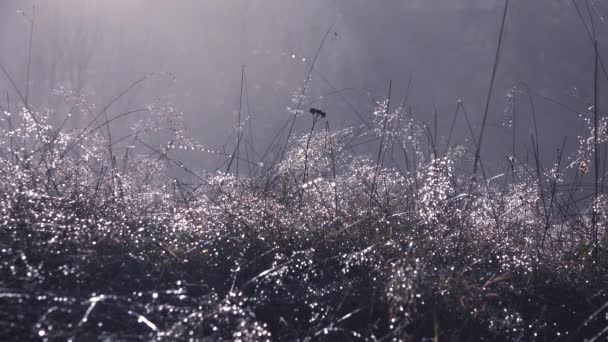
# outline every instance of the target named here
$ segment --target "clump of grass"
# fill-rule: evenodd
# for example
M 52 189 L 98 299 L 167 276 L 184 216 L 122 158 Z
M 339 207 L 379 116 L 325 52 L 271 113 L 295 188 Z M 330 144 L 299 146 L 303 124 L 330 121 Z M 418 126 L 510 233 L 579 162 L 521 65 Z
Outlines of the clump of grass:
M 456 166 L 470 164 L 477 146 L 447 146 L 441 158 L 430 145 L 439 140 L 402 108 L 389 109 L 380 102 L 377 124 L 365 129 L 315 130 L 316 114 L 310 133 L 296 139 L 282 161 L 258 174 L 246 176 L 223 172 L 211 173 L 189 169 L 176 158 L 175 149 L 205 150 L 188 138 L 179 113 L 168 106 L 152 106 L 126 137 L 109 140 L 101 127 L 61 131 L 49 123 L 49 115 L 28 110 L 2 114 L 0 205 L 1 284 L 0 303 L 3 331 L 17 338 L 83 339 L 101 336 L 117 339 L 132 337 L 165 340 L 196 338 L 259 340 L 270 339 L 418 339 L 428 337 L 462 339 L 546 339 L 561 336 L 590 339 L 602 329 L 601 314 L 593 313 L 606 303 L 608 256 L 606 252 L 606 204 L 577 198 L 579 190 L 559 191 L 570 173 L 580 174 L 578 161 L 561 168 L 559 163 L 542 178 L 526 164 L 513 161 L 513 182 L 474 181 Z M 381 149 L 385 163 L 355 151 L 356 143 L 382 138 L 403 150 Z M 416 166 L 402 170 L 398 155 L 416 156 Z M 596 244 L 591 212 L 595 213 L 601 243 Z M 150 142 L 162 131 L 169 131 L 168 142 Z M 105 121 L 120 120 L 121 113 Z

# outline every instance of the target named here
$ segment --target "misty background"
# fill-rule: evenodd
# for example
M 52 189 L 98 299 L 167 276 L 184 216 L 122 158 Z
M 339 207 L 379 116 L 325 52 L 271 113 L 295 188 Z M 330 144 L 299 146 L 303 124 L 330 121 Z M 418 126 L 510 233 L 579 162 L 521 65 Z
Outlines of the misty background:
M 102 107 L 136 80 L 150 73 L 156 73 L 112 107 L 112 115 L 156 102 L 169 103 L 184 113 L 190 135 L 209 148 L 219 148 L 236 127 L 240 100 L 241 68 L 245 66 L 247 113 L 251 116 L 256 135 L 255 145 L 261 150 L 291 115 L 286 109 L 306 78 L 312 60 L 326 33 L 330 32 L 316 61 L 309 94 L 314 106 L 325 110 L 333 128 L 362 124 L 352 107 L 369 118 L 375 102 L 387 97 L 389 79 L 393 82 L 392 97 L 398 104 L 407 95 L 407 104 L 417 118 L 432 124 L 436 108 L 439 135 L 446 135 L 457 103 L 462 100 L 478 134 L 497 44 L 504 1 L 494 0 L 396 0 L 376 1 L 354 0 L 207 0 L 154 1 L 150 0 L 64 0 L 42 1 L 0 0 L 0 61 L 23 92 L 26 78 L 31 20 L 34 13 L 29 100 L 36 109 L 51 108 L 57 113 L 67 110 L 61 96 L 53 95 L 53 91 L 62 88 L 86 94 L 88 101 Z M 525 94 L 516 95 L 516 150 L 523 158 L 530 148 L 532 124 L 530 113 L 532 105 L 537 114 L 541 155 L 548 162 L 555 160 L 555 151 L 568 135 L 568 152 L 575 150 L 577 135 L 585 134 L 583 121 L 577 114 L 586 114 L 593 101 L 594 50 L 584 26 L 570 0 L 513 0 L 510 5 L 482 157 L 500 160 L 511 154 L 512 132 L 505 113 L 507 94 L 515 87 L 524 90 L 520 82 L 524 81 L 535 95 L 532 104 Z M 597 22 L 601 52 L 607 42 L 601 35 L 608 6 L 601 1 L 591 1 L 591 11 Z M 20 101 L 5 76 L 0 78 L 1 103 Z M 469 136 L 465 121 L 458 120 L 454 142 L 461 143 Z M 310 120 L 299 119 L 295 126 L 303 134 Z M 188 158 L 204 161 L 209 157 L 199 153 Z M 71 125 L 81 125 L 75 118 Z

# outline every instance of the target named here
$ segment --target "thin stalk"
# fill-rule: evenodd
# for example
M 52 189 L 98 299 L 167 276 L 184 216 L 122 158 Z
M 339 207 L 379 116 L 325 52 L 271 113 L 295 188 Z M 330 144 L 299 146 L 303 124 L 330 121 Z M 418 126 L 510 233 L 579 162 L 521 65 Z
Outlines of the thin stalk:
M 323 47 L 332 29 L 328 29 L 326 33 L 319 46 L 316 52 L 312 63 L 303 87 L 298 99 L 296 107 L 296 111 L 291 120 L 291 124 L 286 139 L 285 144 L 281 152 L 281 156 L 280 161 L 284 160 L 284 156 L 295 124 L 297 112 L 301 109 L 302 103 L 307 89 L 311 80 L 314 66 Z
M 597 220 L 598 222 L 598 214 L 596 209 L 599 192 L 598 190 L 600 174 L 599 167 L 600 160 L 599 159 L 599 140 L 598 136 L 599 122 L 599 113 L 598 108 L 599 104 L 598 97 L 598 53 L 597 38 L 594 43 L 595 51 L 594 83 L 594 169 L 595 173 L 594 190 L 594 199 L 592 217 L 593 231 L 595 264 L 597 265 L 598 233 Z
M 543 209 L 545 213 L 547 212 L 547 208 L 544 193 L 542 182 L 542 178 L 540 158 L 538 152 L 538 143 L 535 139 L 533 135 L 531 135 L 531 142 L 533 146 L 533 147 L 535 162 L 536 173 L 539 190 L 541 201 L 543 205 Z
M 380 144 L 378 153 L 376 166 L 374 171 L 374 175 L 372 185 L 372 189 L 371 196 L 373 197 L 375 192 L 377 175 L 381 160 L 383 150 L 383 146 L 385 138 L 388 119 L 390 107 L 390 102 L 392 87 L 392 79 L 389 83 L 388 96 L 383 125 L 383 127 Z
M 540 140 L 538 128 L 537 118 L 536 114 L 534 101 L 531 90 L 527 84 L 526 82 L 520 81 L 521 84 L 526 88 L 526 92 L 528 96 L 530 105 L 531 117 L 532 115 L 533 123 L 534 133 L 536 140 L 536 151 L 535 151 L 538 155 L 539 151 L 539 140 Z
M 598 199 L 599 191 L 598 192 L 600 174 L 599 167 L 600 162 L 599 149 L 599 112 L 599 96 L 598 92 L 599 88 L 598 82 L 599 66 L 599 55 L 597 33 L 593 17 L 588 0 L 584 0 L 590 21 L 594 47 L 594 73 L 593 77 L 594 87 L 594 163 L 594 188 L 592 212 L 592 222 L 593 250 L 594 266 L 597 266 L 598 256 L 598 216 L 597 210 L 596 208 Z
M 516 115 L 516 99 L 517 98 L 513 97 L 513 103 L 512 124 L 512 152 L 510 160 L 509 159 L 512 173 L 512 178 L 513 176 L 512 182 L 515 183 L 515 174 L 514 163 L 516 147 Z
M 437 158 L 438 157 L 437 153 L 437 149 L 436 149 L 438 141 L 438 111 L 436 105 L 434 108 L 434 129 L 433 134 L 434 134 L 433 138 L 434 144 L 434 150 L 435 156 L 433 157 Z
M 7 90 L 6 95 L 7 107 L 9 115 L 8 118 L 9 127 L 9 131 L 11 135 L 10 140 L 11 158 L 11 162 L 14 163 L 14 152 L 15 154 L 14 148 L 14 144 L 13 131 L 12 124 L 10 98 Z
M 561 165 L 564 148 L 566 144 L 567 137 L 564 137 L 564 140 L 561 149 L 558 150 L 557 163 L 555 174 L 552 180 L 551 194 L 550 198 L 549 207 L 545 214 L 546 221 L 545 222 L 545 227 L 541 244 L 541 250 L 543 249 L 547 234 L 551 226 L 550 225 L 551 214 L 556 200 L 557 184 Z
M 242 105 L 244 82 L 244 64 L 241 69 L 241 79 L 240 92 L 239 101 L 238 122 L 237 131 L 239 136 L 238 141 L 236 149 L 236 176 L 238 179 L 239 175 L 239 167 L 240 151 L 240 147 L 238 144 L 241 140 L 240 137 L 243 133 L 242 134 L 241 119 Z
M 339 207 L 339 201 L 337 189 L 338 184 L 337 184 L 336 180 L 337 172 L 336 174 L 335 156 L 333 148 L 334 147 L 333 142 L 331 138 L 330 131 L 330 126 L 329 121 L 326 121 L 326 129 L 329 148 L 331 161 L 332 161 L 332 174 L 334 182 L 334 191 L 335 213 L 335 217 L 337 218 L 338 217 Z
M 575 9 L 580 20 L 583 25 L 588 38 L 591 44 L 594 45 L 595 37 L 595 31 L 590 30 L 587 26 L 586 22 L 578 5 L 575 0 L 572 0 L 572 3 Z M 599 61 L 599 66 L 600 66 L 605 78 L 608 80 L 608 71 L 607 71 L 604 63 L 600 56 L 598 57 Z M 592 21 L 592 26 L 593 24 L 593 19 L 590 15 L 590 18 Z M 588 10 L 589 14 L 590 14 L 589 7 Z M 592 29 L 594 29 L 593 26 Z
M 461 101 L 459 100 L 456 107 L 450 126 L 450 127 L 446 144 L 446 148 L 445 153 L 446 155 L 448 153 L 455 125 L 461 106 Z
M 36 7 L 32 5 L 32 19 L 27 18 L 30 22 L 30 32 L 28 46 L 28 58 L 26 71 L 25 94 L 25 106 L 29 108 L 29 101 L 28 103 L 29 95 L 30 72 L 31 70 L 31 62 L 32 48 L 34 28 L 35 18 L 35 11 Z
M 243 72 L 243 79 L 244 93 L 246 102 L 248 117 L 249 136 L 250 136 L 249 140 L 245 140 L 248 141 L 251 152 L 251 156 L 254 158 L 253 161 L 255 165 L 255 156 L 258 155 L 259 156 L 255 148 L 255 142 L 253 124 L 253 119 L 250 106 L 249 99 L 249 94 L 247 90 L 247 81 L 245 72 Z M 255 177 L 257 172 L 257 168 L 254 168 L 253 173 L 249 169 L 249 176 L 252 177 L 252 182 Z
M 310 142 L 311 141 L 314 130 L 314 128 L 317 122 L 321 116 L 317 114 L 313 114 L 313 121 L 306 145 L 305 150 L 304 169 L 302 181 L 302 190 L 300 193 L 300 203 L 301 203 L 305 189 L 305 185 L 307 176 L 308 166 L 308 153 Z
M 498 42 L 492 72 L 490 84 L 488 91 L 481 128 L 475 154 L 475 159 L 474 164 L 473 173 L 476 174 L 479 162 L 483 138 L 484 133 L 488 115 L 489 111 L 489 107 L 495 81 L 496 74 L 499 62 L 500 53 L 503 41 L 504 31 L 508 10 L 510 0 L 506 0 L 505 3 L 504 9 Z

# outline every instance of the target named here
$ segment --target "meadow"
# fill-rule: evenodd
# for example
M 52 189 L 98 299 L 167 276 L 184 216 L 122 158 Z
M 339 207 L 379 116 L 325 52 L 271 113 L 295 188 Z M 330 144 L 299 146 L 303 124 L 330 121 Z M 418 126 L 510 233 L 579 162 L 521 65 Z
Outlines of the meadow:
M 469 145 L 451 145 L 448 137 L 434 137 L 432 128 L 400 106 L 392 107 L 388 99 L 379 102 L 368 124 L 334 131 L 330 129 L 331 113 L 301 107 L 297 95 L 289 119 L 263 154 L 247 144 L 247 121 L 237 128 L 233 143 L 222 152 L 206 150 L 187 135 L 181 113 L 170 107 L 153 106 L 108 117 L 106 107 L 93 111 L 81 96 L 65 93 L 73 112 L 89 122 L 85 127 L 70 129 L 50 125 L 50 114 L 25 107 L 3 107 L 0 170 L 0 233 L 1 261 L 0 323 L 4 338 L 62 340 L 114 339 L 187 340 L 560 340 L 598 340 L 606 333 L 608 245 L 606 230 L 608 219 L 603 177 L 594 178 L 594 136 L 605 145 L 605 128 L 596 135 L 592 123 L 575 156 L 559 155 L 549 168 L 533 161 L 528 165 L 514 155 L 505 162 L 505 173 L 487 179 L 474 137 Z M 217 171 L 190 170 L 176 157 L 182 151 L 219 154 Z M 117 138 L 109 127 L 130 115 L 138 116 L 128 134 Z M 309 133 L 289 132 L 294 119 L 311 121 Z M 453 119 L 470 120 L 463 104 L 459 103 Z M 357 144 L 371 145 L 378 152 L 367 155 L 354 150 Z M 162 132 L 171 132 L 165 144 L 151 143 Z
M 331 121 L 341 115 L 315 108 L 308 93 L 316 58 L 310 62 L 310 72 L 265 149 L 255 146 L 251 115 L 241 107 L 232 136 L 224 145 L 213 149 L 198 143 L 187 129 L 182 112 L 167 104 L 157 103 L 121 112 L 114 109 L 115 104 L 144 82 L 150 82 L 151 74 L 129 85 L 111 101 L 96 107 L 82 94 L 59 88 L 58 93 L 69 112 L 33 108 L 26 92 L 0 63 L 1 71 L 14 87 L 0 104 L 0 340 L 104 340 L 213 341 L 217 340 L 388 341 L 603 341 L 608 334 L 608 201 L 605 181 L 608 144 L 608 120 L 600 113 L 598 83 L 603 69 L 596 42 L 594 105 L 577 114 L 587 131 L 575 140 L 576 152 L 565 154 L 566 139 L 550 162 L 540 154 L 538 137 L 543 127 L 533 127 L 526 159 L 514 151 L 502 161 L 484 161 L 484 131 L 500 54 L 502 29 L 481 124 L 476 126 L 462 101 L 456 104 L 448 134 L 438 135 L 437 122 L 426 122 L 408 107 L 407 99 L 395 99 L 390 89 L 370 113 L 347 107 L 358 114 L 362 124 L 333 130 Z M 514 103 L 539 101 L 522 82 L 507 95 L 505 129 L 515 131 L 512 121 L 537 114 L 516 111 Z M 218 158 L 215 170 L 191 168 L 182 161 L 187 152 Z M 468 138 L 464 143 L 452 142 L 456 122 L 466 123 Z M 295 122 L 309 122 L 309 130 L 299 131 Z M 488 164 L 503 171 L 497 174 L 487 172 Z M 75 127 L 68 124 L 76 116 L 83 125 Z

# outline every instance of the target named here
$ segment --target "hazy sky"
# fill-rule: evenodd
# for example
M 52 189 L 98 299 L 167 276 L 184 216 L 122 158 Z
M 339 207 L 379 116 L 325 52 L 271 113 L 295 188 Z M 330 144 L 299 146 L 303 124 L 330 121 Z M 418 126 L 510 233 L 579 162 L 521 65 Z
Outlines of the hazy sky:
M 145 105 L 158 97 L 171 102 L 186 115 L 192 135 L 210 146 L 219 145 L 234 126 L 239 99 L 241 65 L 245 65 L 249 102 L 256 128 L 265 133 L 280 127 L 288 115 L 285 109 L 306 76 L 308 66 L 327 31 L 331 32 L 321 51 L 316 67 L 323 76 L 313 75 L 312 97 L 332 92 L 332 88 L 343 89 L 343 97 L 366 113 L 373 99 L 386 95 L 389 80 L 394 81 L 393 97 L 403 98 L 408 80 L 413 79 L 408 101 L 418 117 L 430 122 L 435 105 L 439 112 L 439 129 L 445 134 L 457 99 L 464 101 L 474 122 L 479 122 L 488 86 L 504 2 L 496 0 L 305 0 L 190 0 L 168 1 L 140 0 L 64 0 L 42 1 L 0 0 L 0 60 L 21 86 L 25 79 L 28 23 L 18 10 L 31 14 L 31 5 L 36 4 L 32 65 L 32 102 L 40 106 L 57 105 L 47 94 L 59 84 L 86 92 L 94 102 L 104 103 L 131 82 L 150 72 L 173 73 L 177 79 L 174 83 L 165 77 L 155 77 L 134 92 L 121 106 Z M 569 1 L 541 0 L 512 0 L 507 23 L 507 28 L 490 115 L 489 153 L 503 154 L 511 132 L 501 126 L 507 90 L 524 80 L 538 93 L 561 101 L 578 110 L 585 109 L 592 96 L 593 51 L 582 25 Z M 550 152 L 566 133 L 574 140 L 580 120 L 574 114 L 538 98 L 535 106 Z M 316 104 L 327 111 L 336 125 L 357 124 L 356 117 L 340 97 L 333 95 Z M 529 143 L 529 103 L 521 97 L 522 124 L 520 148 Z M 598 0 L 592 8 L 599 21 L 604 6 Z M 12 90 L 3 76 L 0 80 L 0 90 Z M 463 122 L 458 128 L 461 138 L 466 133 Z

